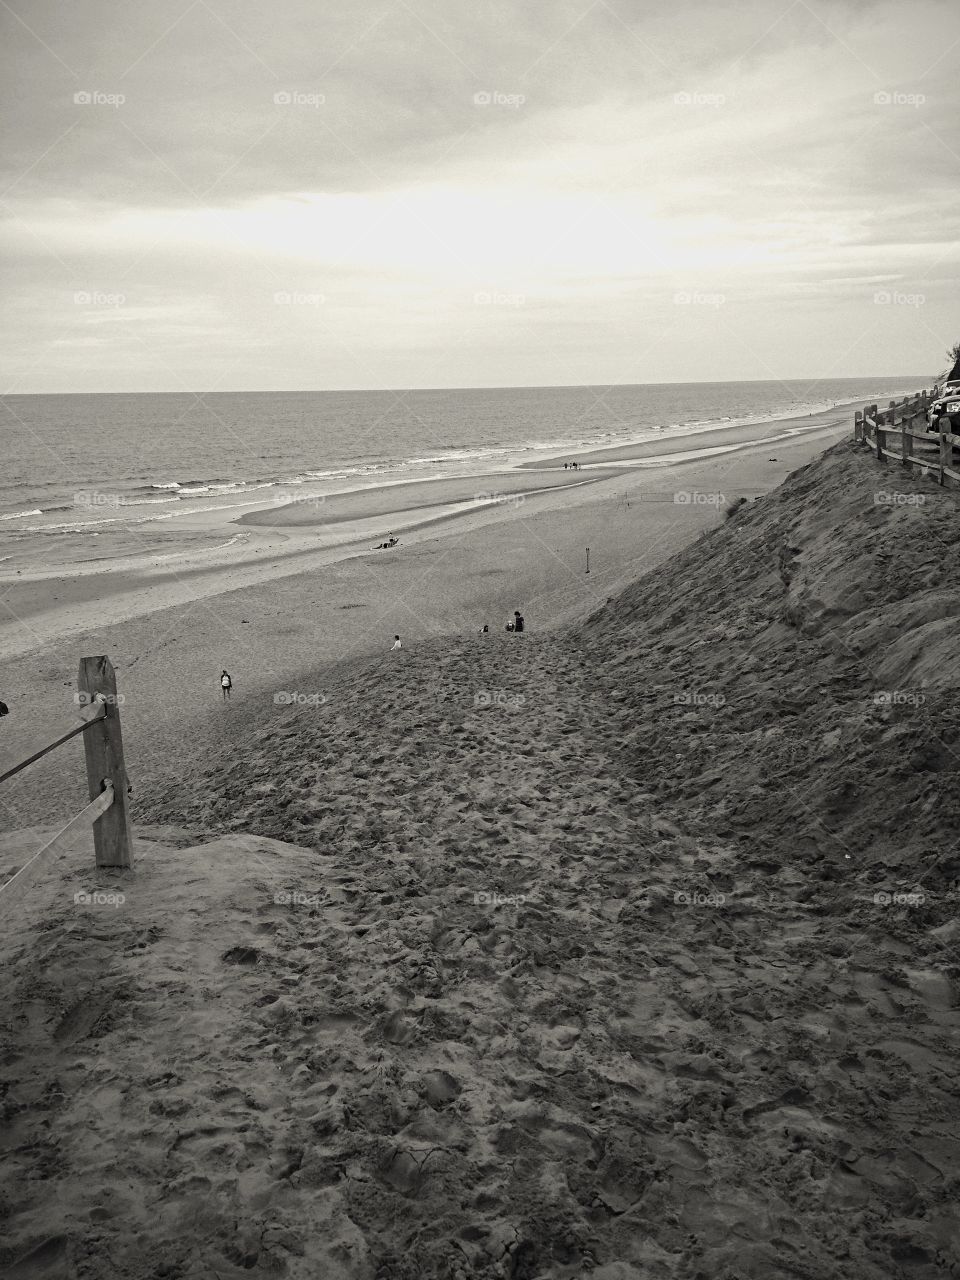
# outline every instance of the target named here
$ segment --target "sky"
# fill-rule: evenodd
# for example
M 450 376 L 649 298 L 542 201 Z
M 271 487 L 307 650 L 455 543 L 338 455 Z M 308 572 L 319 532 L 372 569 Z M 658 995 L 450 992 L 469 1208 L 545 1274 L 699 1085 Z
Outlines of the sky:
M 0 205 L 3 392 L 200 391 L 590 384 L 939 374 L 960 331 L 960 8 L 954 0 L 751 0 L 727 6 L 712 0 L 558 0 L 542 5 L 520 0 L 161 0 L 148 6 L 115 0 L 1 0 L 4 128 Z

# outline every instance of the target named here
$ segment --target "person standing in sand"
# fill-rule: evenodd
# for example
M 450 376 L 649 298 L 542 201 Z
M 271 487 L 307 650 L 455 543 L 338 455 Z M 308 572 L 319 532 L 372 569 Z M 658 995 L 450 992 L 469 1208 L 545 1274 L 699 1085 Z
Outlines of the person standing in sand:
M 232 679 L 225 669 L 221 672 L 220 683 L 222 691 L 223 701 L 229 700 L 232 687 Z
M 514 615 L 514 620 L 513 629 L 514 633 L 522 633 L 524 630 L 524 618 L 518 609 Z
M 394 642 L 391 648 L 391 651 L 399 650 L 403 648 L 401 642 L 399 635 L 395 635 Z

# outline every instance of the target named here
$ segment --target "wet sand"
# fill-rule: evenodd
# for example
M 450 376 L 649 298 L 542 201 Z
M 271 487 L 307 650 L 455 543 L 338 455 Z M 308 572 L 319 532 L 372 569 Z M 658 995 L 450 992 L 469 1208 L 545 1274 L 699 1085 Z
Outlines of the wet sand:
M 548 471 L 499 472 L 442 480 L 424 480 L 360 490 L 253 511 L 238 518 L 235 523 L 244 526 L 283 528 L 326 525 L 415 512 L 427 513 L 437 508 L 455 508 L 461 504 L 494 506 L 506 502 L 518 503 L 538 492 L 552 491 L 559 496 L 562 490 L 590 484 L 619 474 L 611 469 L 596 470 L 589 475 L 555 469 Z

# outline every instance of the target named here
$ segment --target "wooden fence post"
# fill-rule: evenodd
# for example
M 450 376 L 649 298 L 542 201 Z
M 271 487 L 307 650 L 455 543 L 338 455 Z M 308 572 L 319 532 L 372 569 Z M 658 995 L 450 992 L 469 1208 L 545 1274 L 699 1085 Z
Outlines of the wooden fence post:
M 857 442 L 861 441 L 863 434 L 863 414 L 861 410 L 855 411 L 854 430 L 854 441 Z
M 133 842 L 127 796 L 127 778 L 124 760 L 115 672 L 109 659 L 106 655 L 81 658 L 78 677 L 78 691 L 86 695 L 85 702 L 94 703 L 100 694 L 105 704 L 106 717 L 95 722 L 84 732 L 86 768 L 90 800 L 95 799 L 103 789 L 103 779 L 113 780 L 114 802 L 93 824 L 96 862 L 97 867 L 131 867 Z
M 911 433 L 913 429 L 913 416 L 909 418 L 905 418 L 902 423 L 902 465 L 910 467 L 912 447 L 912 438 Z
M 952 445 L 949 440 L 949 432 L 940 432 L 940 451 L 939 462 L 940 466 L 939 475 L 939 482 L 941 486 L 945 485 L 945 467 L 952 467 Z

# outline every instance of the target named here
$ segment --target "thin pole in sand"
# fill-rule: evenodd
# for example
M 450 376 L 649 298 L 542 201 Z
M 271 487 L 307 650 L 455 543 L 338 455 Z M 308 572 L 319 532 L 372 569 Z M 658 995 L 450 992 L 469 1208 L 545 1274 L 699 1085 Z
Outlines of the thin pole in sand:
M 589 560 L 590 554 L 590 550 L 588 546 L 586 549 L 586 573 L 590 572 Z

